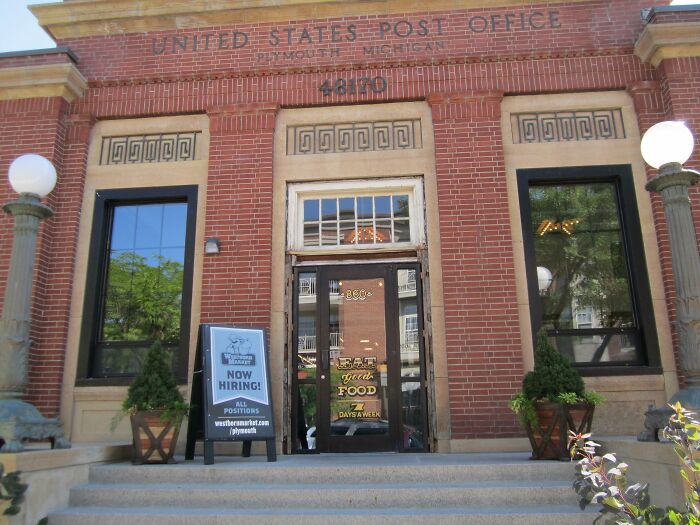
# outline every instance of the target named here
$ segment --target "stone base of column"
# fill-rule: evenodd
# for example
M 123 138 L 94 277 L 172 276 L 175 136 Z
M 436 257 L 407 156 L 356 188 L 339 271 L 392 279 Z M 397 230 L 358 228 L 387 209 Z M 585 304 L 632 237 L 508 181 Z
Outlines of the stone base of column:
M 663 429 L 668 423 L 669 419 L 675 412 L 669 407 L 657 407 L 650 405 L 648 410 L 645 414 L 644 430 L 638 436 L 638 441 L 659 441 L 659 431 Z M 700 386 L 692 386 L 679 391 L 670 399 L 669 404 L 672 405 L 679 403 L 686 409 L 697 413 L 700 412 Z
M 696 412 L 700 411 L 700 386 L 691 386 L 677 392 L 670 400 L 669 404 L 674 404 L 679 402 L 685 409 Z
M 645 413 L 644 430 L 638 434 L 637 440 L 645 442 L 659 442 L 659 431 L 666 427 L 670 418 L 674 412 L 668 406 L 664 407 L 656 407 L 651 404 Z
M 62 449 L 71 448 L 70 442 L 65 437 L 61 422 L 56 418 L 46 418 L 32 405 L 22 400 L 0 400 L 0 442 L 4 442 L 0 448 L 0 453 L 15 453 L 24 451 L 24 440 L 28 439 L 39 440 L 50 440 L 51 448 Z

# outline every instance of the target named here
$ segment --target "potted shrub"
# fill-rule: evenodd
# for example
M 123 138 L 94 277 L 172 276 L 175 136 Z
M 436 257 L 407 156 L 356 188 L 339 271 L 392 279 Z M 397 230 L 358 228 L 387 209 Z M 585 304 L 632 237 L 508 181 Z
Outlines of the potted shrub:
M 544 329 L 538 333 L 535 357 L 535 369 L 524 377 L 522 391 L 511 399 L 510 406 L 526 429 L 533 451 L 532 459 L 556 459 L 569 460 L 570 456 L 567 442 L 569 430 L 578 433 L 586 433 L 590 431 L 595 405 L 603 401 L 603 397 L 594 392 L 586 392 L 584 382 L 577 370 L 572 367 L 569 361 L 551 345 Z
M 148 350 L 144 364 L 129 388 L 127 396 L 122 405 L 123 412 L 130 415 L 132 428 L 134 452 L 133 464 L 154 463 L 175 463 L 173 457 L 181 423 L 188 410 L 188 406 L 179 390 L 166 353 L 161 347 L 160 342 L 156 341 Z

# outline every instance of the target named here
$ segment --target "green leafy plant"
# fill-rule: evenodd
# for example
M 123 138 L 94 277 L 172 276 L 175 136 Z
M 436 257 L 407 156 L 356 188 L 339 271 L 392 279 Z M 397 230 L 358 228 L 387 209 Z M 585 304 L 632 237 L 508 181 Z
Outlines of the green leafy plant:
M 583 395 L 583 400 L 587 403 L 596 406 L 605 403 L 606 398 L 597 392 L 593 391 L 585 391 Z
M 556 395 L 554 400 L 559 403 L 568 404 L 575 404 L 579 402 L 583 397 L 573 392 L 564 392 Z
M 583 396 L 585 389 L 583 380 L 578 372 L 562 354 L 556 350 L 550 342 L 545 331 L 541 329 L 538 334 L 535 355 L 535 365 L 534 370 L 526 375 L 523 381 L 523 392 L 527 398 L 535 400 L 546 399 L 556 402 L 559 395 L 567 393 L 574 393 L 579 399 Z
M 519 419 L 524 426 L 534 427 L 537 423 L 537 415 L 535 409 L 534 402 L 530 399 L 522 392 L 521 392 L 512 397 L 509 403 L 509 406 L 512 411 L 516 413 Z
M 20 511 L 20 505 L 24 500 L 24 495 L 27 489 L 27 485 L 20 482 L 20 472 L 16 471 L 5 474 L 3 465 L 0 463 L 0 502 L 9 502 L 9 504 L 2 513 L 4 515 L 17 515 Z
M 163 410 L 162 420 L 172 420 L 178 425 L 189 408 L 178 388 L 167 353 L 162 349 L 160 342 L 156 341 L 149 349 L 146 355 L 144 363 L 140 371 L 136 376 L 128 390 L 127 396 L 122 405 L 122 412 L 111 422 L 114 429 L 125 414 L 133 414 L 139 411 Z
M 700 462 L 697 457 L 700 446 L 700 424 L 695 416 L 678 404 L 673 407 L 674 413 L 663 432 L 664 436 L 674 445 L 674 450 L 682 461 L 680 474 L 686 483 L 686 509 L 682 511 L 672 507 L 662 509 L 650 504 L 649 488 L 648 484 L 630 483 L 627 476 L 628 465 L 617 460 L 615 454 L 609 453 L 602 456 L 596 454 L 600 445 L 590 440 L 590 434 L 571 434 L 572 457 L 579 457 L 574 484 L 574 488 L 580 498 L 580 505 L 582 509 L 592 504 L 601 504 L 601 514 L 596 521 L 601 521 L 607 525 L 700 525 Z
M 509 404 L 510 408 L 517 414 L 522 424 L 531 427 L 537 423 L 535 401 L 542 400 L 572 405 L 581 402 L 596 405 L 604 401 L 603 396 L 594 392 L 586 392 L 584 382 L 577 370 L 573 368 L 568 360 L 556 350 L 549 341 L 545 330 L 539 330 L 535 354 L 535 366 L 533 371 L 528 373 L 523 380 L 523 390 L 512 398 Z

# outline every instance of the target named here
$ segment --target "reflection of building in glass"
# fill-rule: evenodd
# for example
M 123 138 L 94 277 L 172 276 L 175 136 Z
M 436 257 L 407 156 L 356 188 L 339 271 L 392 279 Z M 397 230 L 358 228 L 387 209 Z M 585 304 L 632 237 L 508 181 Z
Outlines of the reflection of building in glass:
M 552 274 L 552 283 L 540 297 L 543 313 L 544 326 L 549 330 L 560 351 L 576 363 L 627 362 L 631 364 L 638 362 L 641 354 L 637 314 L 632 310 L 630 269 L 623 249 L 626 235 L 619 218 L 620 212 L 617 185 L 609 182 L 580 182 L 571 181 L 565 184 L 549 185 L 530 184 L 529 191 L 532 221 L 532 240 L 537 264 L 546 267 Z M 577 216 L 576 220 L 563 218 Z
M 420 351 L 418 312 L 416 284 L 416 270 L 400 270 L 398 274 L 399 300 L 399 326 L 400 348 L 402 371 L 402 377 L 419 377 Z

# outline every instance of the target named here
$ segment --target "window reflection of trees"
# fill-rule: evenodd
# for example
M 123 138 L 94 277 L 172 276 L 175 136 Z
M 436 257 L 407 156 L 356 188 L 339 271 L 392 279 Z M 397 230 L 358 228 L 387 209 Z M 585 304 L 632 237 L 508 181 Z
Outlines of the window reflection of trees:
M 119 205 L 113 207 L 109 248 L 97 345 L 97 368 L 100 375 L 112 376 L 134 374 L 140 369 L 146 350 L 155 340 L 159 340 L 165 350 L 169 352 L 174 366 L 180 339 L 184 276 L 184 262 L 187 203 L 144 203 Z
M 532 219 L 536 265 L 548 268 L 552 274 L 552 282 L 548 290 L 541 297 L 543 324 L 548 330 L 626 329 L 635 327 L 630 286 L 620 223 L 616 189 L 614 183 L 590 183 L 535 186 L 530 188 Z M 635 360 L 636 354 L 633 341 L 619 333 L 608 332 L 592 335 L 583 333 L 557 337 L 558 349 L 576 361 Z
M 129 373 L 134 373 L 140 368 L 145 351 L 154 339 L 162 340 L 165 349 L 174 349 L 179 342 L 184 268 L 182 263 L 156 255 L 156 265 L 149 264 L 146 258 L 133 252 L 123 252 L 110 260 L 104 310 L 101 343 L 101 357 L 102 371 L 110 375 Z M 119 342 L 129 342 L 133 344 L 120 346 Z M 143 344 L 133 345 L 139 341 Z

